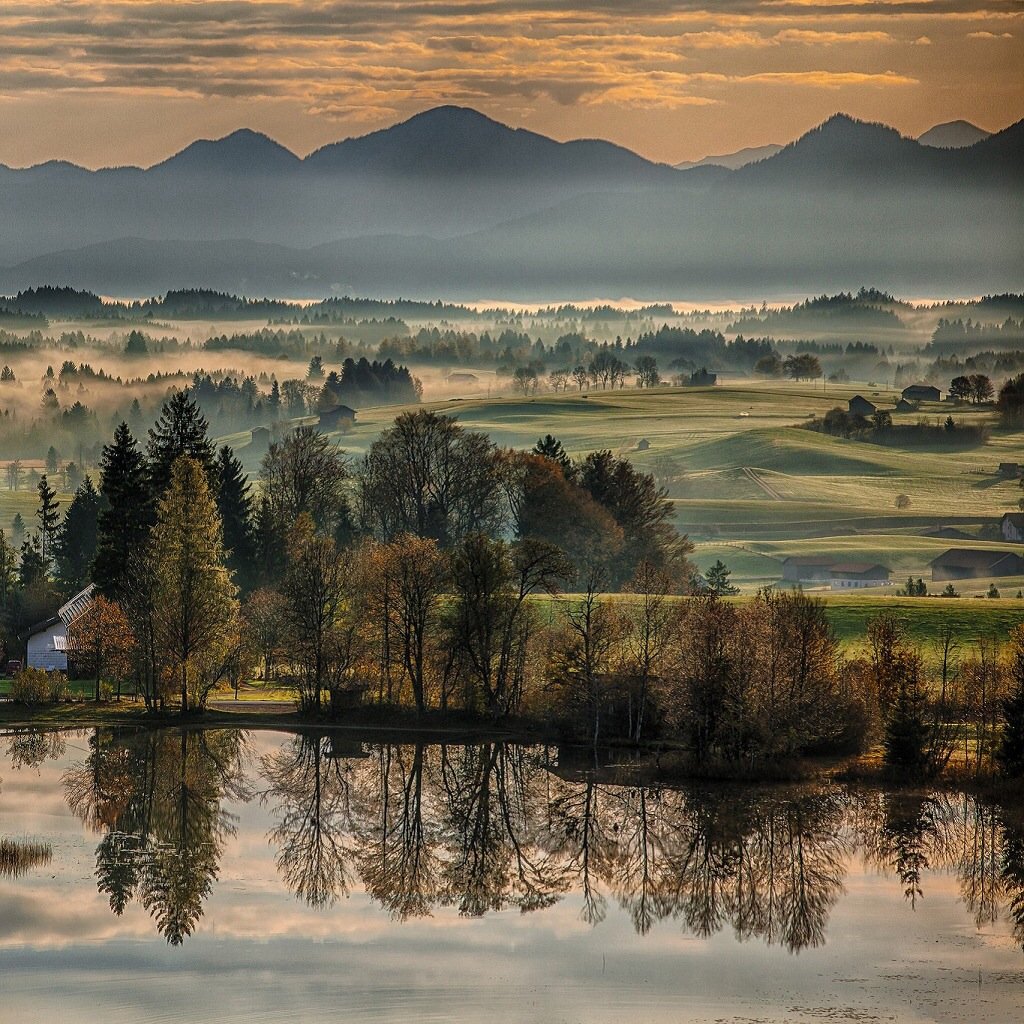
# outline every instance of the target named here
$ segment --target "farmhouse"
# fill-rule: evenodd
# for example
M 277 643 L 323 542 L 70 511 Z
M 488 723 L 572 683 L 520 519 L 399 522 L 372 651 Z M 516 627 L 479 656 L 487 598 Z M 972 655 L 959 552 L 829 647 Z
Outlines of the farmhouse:
M 906 413 L 916 411 L 917 407 L 915 403 L 901 397 L 897 402 L 894 410 L 901 413 Z
M 54 671 L 68 671 L 67 651 L 68 629 L 93 603 L 96 585 L 91 584 L 60 608 L 56 616 L 31 627 L 27 635 L 26 663 L 28 667 Z
M 447 374 L 446 381 L 449 384 L 478 384 L 480 379 L 476 374 L 464 371 L 455 371 Z
M 1020 465 L 1016 462 L 1004 462 L 999 463 L 997 471 L 999 476 L 1006 479 L 1016 479 L 1020 477 Z
M 648 439 L 642 438 L 637 442 L 636 450 L 640 452 L 650 450 L 650 443 Z
M 933 581 L 1013 576 L 1024 575 L 1024 557 L 1012 552 L 952 548 L 930 562 Z
M 877 410 L 876 405 L 860 395 L 857 395 L 849 400 L 849 413 L 866 417 L 872 416 Z
M 857 589 L 890 585 L 890 568 L 877 563 L 863 562 L 844 562 L 828 556 L 793 556 L 783 560 L 783 581 L 798 583 L 829 584 L 832 589 Z
M 890 584 L 890 569 L 878 563 L 867 563 L 851 562 L 832 564 L 830 573 L 832 589 L 859 589 L 873 587 L 886 586 Z
M 924 384 L 916 384 L 906 387 L 902 392 L 902 398 L 908 402 L 914 403 L 919 402 L 936 402 L 941 400 L 941 393 L 939 389 L 933 386 Z
M 1019 543 L 1024 542 L 1024 513 L 1005 513 L 1002 517 L 1000 525 L 1000 531 L 1004 540 Z
M 356 411 L 345 405 L 340 405 L 333 408 L 321 411 L 319 415 L 318 428 L 322 431 L 326 432 L 349 429 L 354 423 L 356 418 Z

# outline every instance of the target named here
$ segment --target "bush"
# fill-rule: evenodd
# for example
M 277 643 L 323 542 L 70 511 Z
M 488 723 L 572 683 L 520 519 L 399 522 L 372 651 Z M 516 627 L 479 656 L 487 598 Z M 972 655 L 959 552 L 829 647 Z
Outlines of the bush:
M 41 669 L 26 667 L 16 674 L 11 685 L 11 696 L 14 701 L 31 706 L 64 701 L 68 696 L 68 684 L 66 676 L 59 672 L 49 673 Z

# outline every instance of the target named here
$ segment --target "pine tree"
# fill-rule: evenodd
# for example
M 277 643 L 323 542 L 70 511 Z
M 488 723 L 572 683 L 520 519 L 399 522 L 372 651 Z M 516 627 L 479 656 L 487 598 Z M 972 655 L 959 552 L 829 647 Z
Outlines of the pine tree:
M 544 457 L 560 466 L 566 479 L 573 480 L 575 476 L 575 469 L 560 440 L 548 433 L 536 443 L 533 449 L 533 453 Z
M 15 589 L 18 582 L 18 556 L 15 547 L 8 542 L 4 531 L 0 528 L 0 612 L 8 609 L 14 596 Z
M 56 567 L 56 576 L 63 589 L 70 594 L 79 591 L 88 582 L 97 550 L 99 519 L 102 501 L 90 477 L 87 476 L 74 494 L 54 544 L 54 555 Z
M 254 551 L 252 513 L 252 500 L 249 486 L 241 464 L 230 447 L 225 445 L 218 451 L 216 464 L 218 487 L 216 497 L 217 508 L 222 520 L 224 545 L 228 553 L 228 564 L 238 580 L 248 583 L 251 574 Z
M 46 474 L 42 474 L 37 487 L 39 499 L 36 515 L 39 525 L 39 531 L 40 549 L 44 564 L 48 570 L 53 551 L 53 547 L 60 520 L 60 502 L 56 501 L 56 491 L 49 486 Z
M 709 591 L 718 596 L 734 595 L 740 592 L 730 581 L 731 572 L 720 559 L 705 572 L 705 579 Z
M 126 423 L 122 422 L 116 429 L 112 443 L 104 447 L 100 462 L 102 506 L 98 516 L 98 532 L 93 578 L 99 588 L 108 596 L 117 597 L 125 585 L 131 554 L 143 545 L 151 527 L 153 516 L 145 459 Z
M 41 543 L 38 534 L 34 534 L 22 543 L 20 551 L 21 555 L 19 569 L 19 585 L 24 590 L 32 587 L 36 584 L 47 581 L 47 565 L 42 553 Z
M 155 426 L 149 430 L 147 446 L 150 486 L 154 498 L 159 499 L 170 484 L 173 466 L 177 459 L 184 457 L 198 461 L 206 474 L 208 484 L 215 490 L 217 482 L 214 446 L 208 435 L 208 422 L 187 390 L 175 393 L 164 404 Z
M 178 681 L 183 715 L 194 705 L 202 706 L 230 646 L 237 613 L 236 591 L 225 563 L 221 521 L 201 462 L 181 457 L 173 466 L 170 486 L 158 505 L 157 520 L 152 532 L 155 636 L 161 659 Z

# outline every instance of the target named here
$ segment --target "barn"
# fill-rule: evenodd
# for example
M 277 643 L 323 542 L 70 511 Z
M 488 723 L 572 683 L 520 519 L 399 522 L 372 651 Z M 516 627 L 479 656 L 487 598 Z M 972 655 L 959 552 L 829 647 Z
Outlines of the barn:
M 946 551 L 931 562 L 932 576 L 933 581 L 1015 576 L 1024 575 L 1024 558 L 1014 552 L 971 549 L 954 549 Z
M 66 672 L 68 668 L 68 628 L 92 605 L 95 594 L 95 585 L 91 584 L 59 608 L 56 616 L 32 626 L 26 635 L 26 665 L 31 668 Z
M 873 415 L 877 410 L 876 405 L 859 394 L 849 400 L 848 407 L 851 414 L 869 417 Z
M 1000 525 L 1000 531 L 1003 539 L 1011 542 L 1020 543 L 1024 542 L 1024 513 L 1005 513 L 1002 517 Z
M 356 410 L 344 405 L 340 405 L 331 409 L 321 411 L 319 415 L 318 429 L 325 432 L 350 430 L 356 419 Z
M 903 389 L 902 394 L 902 398 L 908 402 L 912 403 L 923 402 L 938 402 L 941 398 L 941 391 L 936 387 L 925 384 L 914 384 Z

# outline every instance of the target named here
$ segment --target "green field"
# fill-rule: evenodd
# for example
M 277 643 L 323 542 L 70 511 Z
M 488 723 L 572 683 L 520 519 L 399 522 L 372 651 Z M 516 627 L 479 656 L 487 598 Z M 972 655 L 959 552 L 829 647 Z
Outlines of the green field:
M 893 406 L 897 393 L 876 388 L 769 381 L 738 381 L 714 387 L 575 392 L 535 397 L 451 400 L 426 406 L 454 416 L 468 428 L 485 431 L 500 445 L 528 449 L 544 434 L 554 433 L 574 456 L 604 447 L 632 460 L 666 486 L 677 510 L 677 526 L 696 542 L 695 562 L 703 569 L 720 557 L 734 572 L 734 581 L 748 591 L 780 579 L 782 558 L 796 554 L 833 554 L 845 560 L 877 561 L 891 567 L 897 587 L 911 574 L 929 579 L 928 562 L 951 546 L 1007 549 L 994 532 L 998 519 L 1024 495 L 1017 482 L 997 476 L 1000 461 L 1024 461 L 1024 433 L 1000 431 L 992 410 L 936 404 L 893 417 L 896 423 L 943 419 L 951 412 L 958 420 L 987 423 L 992 429 L 987 443 L 963 450 L 893 447 L 827 436 L 799 428 L 802 422 L 862 394 L 884 408 Z M 336 439 L 354 457 L 361 455 L 401 409 L 388 407 L 359 411 L 356 427 Z M 922 536 L 940 526 L 954 526 L 971 537 L 953 540 Z M 257 469 L 258 455 L 246 456 L 247 434 L 230 437 L 248 469 Z M 986 591 L 989 580 L 956 586 L 964 595 Z M 1015 593 L 1024 580 L 997 581 L 1004 594 Z M 899 494 L 910 499 L 906 508 L 895 508 Z

